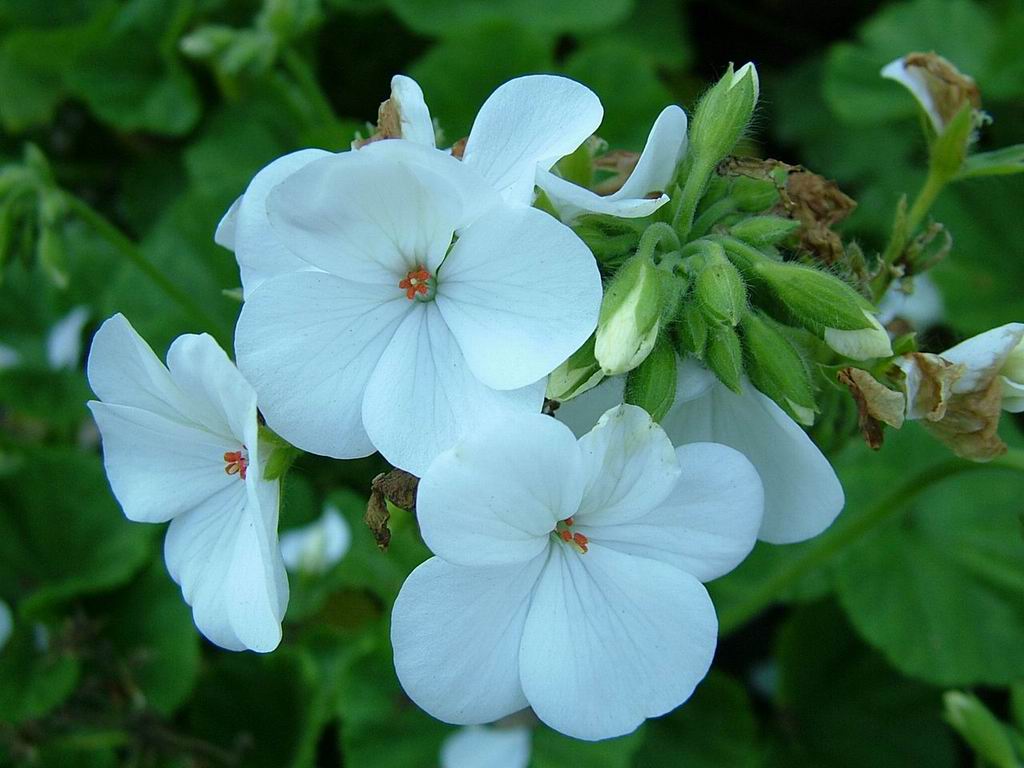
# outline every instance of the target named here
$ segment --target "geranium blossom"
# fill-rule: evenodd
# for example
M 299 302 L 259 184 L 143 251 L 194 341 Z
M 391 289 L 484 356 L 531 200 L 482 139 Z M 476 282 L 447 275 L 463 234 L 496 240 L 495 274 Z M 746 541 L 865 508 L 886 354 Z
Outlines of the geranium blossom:
M 316 575 L 326 573 L 344 557 L 351 545 L 351 530 L 348 523 L 336 507 L 328 505 L 321 517 L 305 526 L 285 531 L 281 534 L 280 545 L 282 556 L 286 567 L 289 571 Z
M 759 538 L 776 544 L 796 542 L 818 535 L 834 521 L 844 506 L 844 491 L 829 462 L 800 426 L 775 403 L 744 378 L 740 395 L 731 391 L 691 356 L 679 362 L 675 403 L 662 421 L 662 426 L 675 445 L 706 441 L 728 445 L 745 455 L 757 469 L 764 487 L 765 507 Z M 580 435 L 590 428 L 605 409 L 623 400 L 624 377 L 615 377 L 561 406 L 556 415 Z
M 586 340 L 595 327 L 601 298 L 600 278 L 593 255 L 571 230 L 537 209 L 499 204 L 495 192 L 484 187 L 470 199 L 466 191 L 477 185 L 477 174 L 446 154 L 400 141 L 379 141 L 360 151 L 316 159 L 278 185 L 266 199 L 270 221 L 282 243 L 317 271 L 290 272 L 265 281 L 246 298 L 235 335 L 239 366 L 260 394 L 260 407 L 270 427 L 299 448 L 339 458 L 355 458 L 378 450 L 394 465 L 420 475 L 438 453 L 497 412 L 541 410 L 545 376 Z
M 760 523 L 764 496 L 755 470 L 738 452 L 717 444 L 697 444 L 674 449 L 665 434 L 640 407 L 622 405 L 608 412 L 594 429 L 577 442 L 568 428 L 547 416 L 530 413 L 488 424 L 437 458 L 418 486 L 417 513 L 423 538 L 435 555 L 410 574 L 393 608 L 392 634 L 398 678 L 411 698 L 433 716 L 455 724 L 487 723 L 529 706 L 547 725 L 576 738 L 596 740 L 631 732 L 647 717 L 659 716 L 685 701 L 709 669 L 716 645 L 717 623 L 712 603 L 701 583 L 727 573 L 752 549 Z
M 441 768 L 527 768 L 530 760 L 532 735 L 531 729 L 523 726 L 501 727 L 468 726 L 460 729 L 446 739 L 441 748 Z
M 163 550 L 170 574 L 180 585 L 200 631 L 213 642 L 231 650 L 272 651 L 281 641 L 281 622 L 288 599 L 288 584 L 277 543 L 279 483 L 263 479 L 264 450 L 259 441 L 255 392 L 209 335 L 184 335 L 173 341 L 164 366 L 121 314 L 106 321 L 95 335 L 88 362 L 89 383 L 100 400 L 88 403 L 102 435 L 105 468 L 114 493 L 130 521 L 157 523 L 170 521 Z

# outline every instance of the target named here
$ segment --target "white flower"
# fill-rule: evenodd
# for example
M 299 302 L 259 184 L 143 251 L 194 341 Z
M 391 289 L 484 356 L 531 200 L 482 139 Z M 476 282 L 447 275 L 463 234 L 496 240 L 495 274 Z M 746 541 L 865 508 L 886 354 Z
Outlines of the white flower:
M 238 365 L 260 394 L 260 406 L 270 428 L 301 449 L 338 458 L 355 458 L 378 450 L 393 464 L 420 476 L 435 456 L 492 415 L 511 410 L 540 411 L 546 376 L 584 342 L 595 328 L 601 299 L 600 277 L 593 255 L 571 230 L 537 209 L 488 204 L 484 187 L 470 204 L 465 195 L 476 176 L 453 157 L 399 140 L 378 141 L 357 152 L 320 158 L 290 176 L 266 198 L 270 219 L 281 241 L 318 271 L 293 272 L 269 279 L 246 298 L 236 331 Z
M 566 180 L 545 169 L 538 171 L 537 184 L 547 195 L 564 222 L 572 222 L 585 214 L 602 214 L 626 218 L 638 218 L 652 214 L 670 199 L 664 192 L 672 181 L 678 164 L 685 154 L 687 143 L 687 120 L 685 112 L 673 104 L 662 111 L 652 127 L 645 147 L 635 167 L 619 190 L 604 196 Z
M 441 754 L 441 768 L 527 768 L 530 759 L 532 734 L 529 727 L 493 727 L 469 726 L 460 729 L 447 738 L 442 745 Z
M 0 599 L 0 653 L 7 643 L 13 631 L 13 616 L 10 608 L 6 602 Z
M 980 94 L 974 80 L 961 72 L 949 61 L 934 53 L 912 53 L 888 63 L 881 71 L 882 77 L 898 82 L 910 91 L 928 117 L 936 132 L 941 134 L 964 105 L 969 104 L 976 109 L 980 107 Z
M 887 325 L 897 318 L 907 321 L 916 329 L 926 329 L 940 322 L 944 315 L 944 307 L 942 295 L 933 280 L 927 275 L 915 276 L 913 283 L 913 293 L 908 293 L 903 290 L 898 282 L 894 282 L 885 293 L 879 304 L 879 320 L 883 325 Z
M 568 428 L 546 415 L 525 414 L 481 427 L 435 461 L 418 486 L 417 513 L 423 538 L 436 556 L 416 568 L 402 587 L 391 619 L 397 677 L 412 700 L 438 719 L 457 724 L 488 723 L 529 706 L 544 723 L 574 738 L 597 740 L 631 732 L 647 718 L 664 714 L 686 700 L 709 669 L 716 643 L 717 623 L 712 603 L 701 583 L 727 573 L 751 551 L 760 522 L 764 499 L 755 469 L 736 451 L 714 443 L 673 448 L 665 434 L 641 408 L 625 405 L 609 411 L 594 429 L 577 442 Z
M 953 395 L 969 394 L 984 389 L 994 377 L 998 377 L 1002 393 L 1002 409 L 1014 413 L 1024 411 L 1024 323 L 1009 323 L 968 339 L 940 354 L 943 359 L 955 365 L 962 364 L 966 371 L 952 386 Z
M 704 440 L 731 446 L 747 457 L 757 470 L 764 487 L 765 501 L 764 517 L 757 537 L 773 544 L 793 543 L 816 536 L 828 527 L 843 509 L 844 491 L 829 462 L 800 426 L 773 401 L 743 378 L 741 394 L 735 394 L 691 356 L 679 362 L 676 401 L 661 423 L 672 442 L 679 447 Z M 605 409 L 622 400 L 624 378 L 615 377 L 561 406 L 556 414 L 578 434 L 585 432 Z
M 199 630 L 215 644 L 233 650 L 271 651 L 281 640 L 280 624 L 288 599 L 287 579 L 277 544 L 279 482 L 263 480 L 264 449 L 259 444 L 255 393 L 211 337 L 204 335 L 182 335 L 169 347 L 166 368 L 120 313 L 105 322 L 94 337 L 88 363 L 89 384 L 101 401 L 88 403 L 102 435 L 105 468 L 114 493 L 130 521 L 158 523 L 170 521 L 165 541 L 165 557 L 170 575 L 179 583 Z
M 342 559 L 349 549 L 351 542 L 351 530 L 348 523 L 336 507 L 328 506 L 321 517 L 305 526 L 283 532 L 280 538 L 280 546 L 282 557 L 288 571 L 319 575 L 327 572 Z
M 823 337 L 827 345 L 840 354 L 855 360 L 865 360 L 892 356 L 891 342 L 887 332 L 875 316 L 867 310 L 863 310 L 863 314 L 871 324 L 868 328 L 852 330 L 845 330 L 825 327 Z
M 81 355 L 82 332 L 90 314 L 89 307 L 79 306 L 73 309 L 52 327 L 46 339 L 46 349 L 47 361 L 51 369 L 56 370 L 78 368 Z

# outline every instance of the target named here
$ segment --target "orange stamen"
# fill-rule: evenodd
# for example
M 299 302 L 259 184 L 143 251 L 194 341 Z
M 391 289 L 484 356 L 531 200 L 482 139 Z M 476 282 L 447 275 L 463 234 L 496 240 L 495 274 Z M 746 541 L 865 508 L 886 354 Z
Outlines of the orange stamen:
M 399 287 L 405 290 L 407 299 L 412 300 L 418 295 L 424 295 L 429 293 L 431 276 L 429 272 L 423 267 L 419 267 L 409 271 L 406 277 L 399 282 Z
M 572 540 L 582 553 L 587 553 L 589 541 L 586 536 L 580 533 L 574 533 L 572 536 Z
M 238 474 L 242 480 L 245 480 L 247 475 L 248 459 L 244 452 L 245 449 L 243 445 L 243 449 L 239 451 L 228 451 L 223 454 L 223 459 L 225 462 L 225 474 L 232 475 Z

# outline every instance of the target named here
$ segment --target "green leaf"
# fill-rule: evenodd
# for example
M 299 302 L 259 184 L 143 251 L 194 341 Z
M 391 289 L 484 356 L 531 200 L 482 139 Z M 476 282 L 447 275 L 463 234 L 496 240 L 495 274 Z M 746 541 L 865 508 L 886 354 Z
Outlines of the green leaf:
M 525 28 L 547 33 L 592 31 L 612 26 L 626 18 L 632 8 L 633 0 L 563 0 L 555 4 L 544 0 L 507 0 L 501 3 L 495 3 L 488 0 L 390 0 L 391 8 L 405 24 L 415 31 L 426 34 L 446 36 L 450 34 L 467 32 L 489 23 L 504 22 L 520 25 Z M 488 68 L 500 59 L 488 58 Z
M 49 629 L 20 617 L 15 620 L 15 630 L 7 643 L 0 652 L 0 722 L 15 723 L 44 716 L 62 703 L 74 690 L 79 674 L 79 660 L 68 651 L 44 640 Z
M 979 153 L 968 156 L 957 178 L 964 179 L 988 176 L 1017 174 L 1024 173 L 1024 144 L 1019 144 L 988 152 Z
M 123 584 L 142 566 L 151 551 L 149 545 L 156 527 L 131 523 L 125 519 L 109 490 L 100 461 L 97 457 L 68 449 L 33 449 L 22 454 L 21 470 L 14 475 L 0 478 L 0 495 L 5 501 L 0 508 L 0 592 L 6 596 L 20 595 L 19 612 L 27 617 L 77 596 L 106 590 Z
M 310 722 L 310 704 L 315 694 L 314 666 L 306 654 L 291 648 L 282 648 L 270 655 L 222 655 L 206 670 L 197 687 L 186 715 L 190 726 L 190 734 L 211 743 L 235 758 L 235 763 L 250 768 L 287 768 L 293 764 Z
M 900 677 L 877 656 L 856 639 L 837 608 L 829 602 L 800 609 L 781 631 L 778 650 L 779 676 L 778 703 L 796 746 L 819 768 L 900 768 L 911 765 L 950 768 L 956 763 L 951 737 L 941 718 L 941 700 L 939 691 Z
M 549 35 L 502 23 L 495 23 L 464 33 L 448 36 L 412 65 L 409 74 L 420 83 L 432 115 L 440 121 L 447 143 L 452 143 L 467 135 L 477 112 L 487 97 L 502 83 L 525 72 L 547 71 L 553 68 L 552 50 L 553 40 Z M 489 62 L 487 66 L 480 66 L 481 61 Z
M 170 715 L 185 702 L 193 688 L 199 671 L 199 636 L 180 589 L 172 580 L 161 562 L 154 562 L 128 587 L 106 601 L 110 611 L 104 617 L 104 637 L 112 643 L 124 664 L 125 672 L 135 687 L 143 694 L 148 705 L 161 714 Z
M 741 685 L 720 672 L 713 671 L 698 687 L 692 698 L 669 715 L 649 722 L 646 728 L 647 736 L 634 764 L 646 768 L 675 768 L 680 765 L 689 768 L 756 768 L 761 765 L 762 747 L 756 718 L 746 692 Z
M 534 729 L 532 743 L 532 757 L 531 768 L 561 768 L 565 766 L 587 766 L 587 768 L 627 768 L 633 764 L 632 759 L 643 740 L 644 728 L 626 736 L 597 742 L 586 742 L 567 737 L 542 725 Z
M 1009 473 L 975 467 L 975 471 L 930 486 L 849 547 L 836 569 L 838 596 L 856 629 L 904 673 L 939 685 L 1004 684 L 1024 676 L 1024 646 L 1018 641 L 1024 632 L 1024 555 L 1019 514 L 1020 481 Z M 880 453 L 871 455 L 858 444 L 839 468 L 847 491 L 847 510 L 864 509 L 879 501 L 880 489 L 892 489 L 945 455 L 941 446 L 924 440 L 920 432 L 906 428 L 890 435 Z

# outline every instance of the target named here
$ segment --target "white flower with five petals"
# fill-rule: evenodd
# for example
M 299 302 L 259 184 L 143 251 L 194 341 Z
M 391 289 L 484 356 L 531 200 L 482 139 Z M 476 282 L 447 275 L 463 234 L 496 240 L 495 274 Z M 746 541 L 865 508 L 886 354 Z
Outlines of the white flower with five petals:
M 288 601 L 288 583 L 277 542 L 279 482 L 263 479 L 264 453 L 258 437 L 256 394 L 212 338 L 206 335 L 183 335 L 170 346 L 166 368 L 120 313 L 107 320 L 95 334 L 88 362 L 88 381 L 100 401 L 88 402 L 102 436 L 105 470 L 115 495 L 129 520 L 153 523 L 169 522 L 164 550 L 167 567 L 192 609 L 196 626 L 211 641 L 229 650 L 271 651 L 280 643 L 282 618 Z
M 435 555 L 412 572 L 398 596 L 391 621 L 397 676 L 411 698 L 434 717 L 456 724 L 488 723 L 529 706 L 548 725 L 575 738 L 595 740 L 629 733 L 647 718 L 662 715 L 685 701 L 709 669 L 716 645 L 717 623 L 712 603 L 701 583 L 730 571 L 752 549 L 761 520 L 763 497 L 756 471 L 739 453 L 722 445 L 700 444 L 674 449 L 663 431 L 639 407 L 624 405 L 609 411 L 594 429 L 577 442 L 566 426 L 538 413 L 488 424 L 439 457 L 418 485 L 417 514 L 423 538 Z
M 527 768 L 531 755 L 532 729 L 524 726 L 502 727 L 468 726 L 458 730 L 446 739 L 442 745 L 440 760 L 441 768 Z
M 351 545 L 351 530 L 347 521 L 336 506 L 330 505 L 324 511 L 320 518 L 304 526 L 283 532 L 280 537 L 280 548 L 286 568 L 292 572 L 314 575 L 321 575 L 327 572 L 345 556 Z
M 379 450 L 392 464 L 420 475 L 436 455 L 498 412 L 541 410 L 546 375 L 581 345 L 596 326 L 601 297 L 600 276 L 592 254 L 570 229 L 538 210 L 493 203 L 496 193 L 481 187 L 471 198 L 466 191 L 476 186 L 476 174 L 451 156 L 402 141 L 379 141 L 357 152 L 325 157 L 311 162 L 273 189 L 266 202 L 272 227 L 291 252 L 314 268 L 272 277 L 246 297 L 235 336 L 239 367 L 257 390 L 269 426 L 298 448 L 338 458 L 356 458 Z
M 728 445 L 745 455 L 757 469 L 764 487 L 765 499 L 764 516 L 758 538 L 774 544 L 792 543 L 816 536 L 828 527 L 842 510 L 844 503 L 843 489 L 831 465 L 802 428 L 771 399 L 756 389 L 748 379 L 742 380 L 742 393 L 735 394 L 691 356 L 678 362 L 676 400 L 661 424 L 675 445 L 706 441 Z M 578 434 L 586 432 L 605 409 L 623 400 L 624 377 L 616 377 L 561 405 L 556 415 Z

